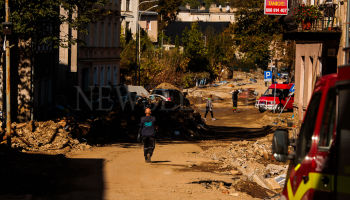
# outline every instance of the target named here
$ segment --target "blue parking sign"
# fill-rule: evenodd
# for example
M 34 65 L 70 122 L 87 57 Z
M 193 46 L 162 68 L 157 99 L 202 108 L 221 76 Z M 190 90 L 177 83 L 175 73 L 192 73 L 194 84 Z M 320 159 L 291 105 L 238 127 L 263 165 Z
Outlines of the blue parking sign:
M 272 71 L 264 71 L 264 81 L 271 81 L 272 79 Z

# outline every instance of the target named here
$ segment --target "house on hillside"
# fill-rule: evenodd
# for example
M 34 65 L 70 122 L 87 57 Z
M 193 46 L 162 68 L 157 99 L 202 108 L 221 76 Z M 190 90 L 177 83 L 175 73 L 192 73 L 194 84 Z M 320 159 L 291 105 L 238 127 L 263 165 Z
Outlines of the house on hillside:
M 300 121 L 302 120 L 313 91 L 316 81 L 319 77 L 328 74 L 337 72 L 337 67 L 345 63 L 344 52 L 341 50 L 345 47 L 346 35 L 346 14 L 347 2 L 345 1 L 328 0 L 318 1 L 305 1 L 293 0 L 289 2 L 289 13 L 283 20 L 288 31 L 284 35 L 284 39 L 289 40 L 293 40 L 296 42 L 295 51 L 295 84 L 296 88 L 294 104 L 295 112 L 297 114 Z M 316 9 L 319 14 L 316 20 L 300 22 L 301 23 L 296 22 L 296 18 L 295 14 L 298 13 L 293 9 L 299 9 L 299 5 L 303 5 L 307 7 L 311 5 L 313 9 Z

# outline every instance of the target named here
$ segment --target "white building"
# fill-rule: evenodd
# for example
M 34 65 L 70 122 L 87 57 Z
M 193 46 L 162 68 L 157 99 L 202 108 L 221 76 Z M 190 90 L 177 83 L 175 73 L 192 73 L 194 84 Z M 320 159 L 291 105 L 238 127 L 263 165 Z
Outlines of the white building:
M 228 6 L 224 6 L 213 4 L 212 4 L 208 10 L 203 7 L 196 9 L 190 9 L 189 6 L 183 7 L 181 7 L 176 19 L 177 21 L 186 22 L 193 22 L 197 21 L 210 22 L 228 22 L 233 23 L 235 22 L 235 18 L 236 8 L 232 8 Z
M 138 12 L 139 10 L 138 5 L 139 7 L 139 0 L 121 0 L 121 8 L 122 26 L 124 30 L 125 31 L 129 29 L 133 35 L 134 36 L 136 35 L 137 31 L 137 26 L 136 22 L 139 17 L 139 23 L 141 28 L 145 30 L 148 34 L 148 35 L 152 42 L 157 42 L 158 40 L 158 16 L 157 12 L 147 11 L 149 12 L 144 12 L 142 11 Z M 137 13 L 142 14 L 138 16 L 137 17 Z

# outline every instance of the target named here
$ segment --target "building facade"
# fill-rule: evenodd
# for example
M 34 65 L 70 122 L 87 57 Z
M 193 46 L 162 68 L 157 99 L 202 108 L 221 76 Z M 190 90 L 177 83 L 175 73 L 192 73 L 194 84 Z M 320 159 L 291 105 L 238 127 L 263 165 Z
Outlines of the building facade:
M 305 26 L 304 24 L 290 23 L 293 16 L 291 10 L 287 17 L 285 17 L 285 21 L 288 22 L 289 30 L 288 32 L 284 34 L 285 39 L 294 40 L 296 44 L 295 47 L 295 89 L 296 87 L 294 106 L 294 111 L 299 121 L 302 121 L 313 91 L 315 84 L 319 77 L 327 74 L 336 73 L 338 66 L 343 65 L 345 62 L 343 48 L 345 47 L 346 33 L 346 14 L 347 2 L 343 1 L 329 0 L 320 1 L 306 0 L 289 1 L 289 8 L 292 10 L 302 4 L 307 6 L 311 5 L 316 7 L 321 13 L 321 17 L 315 21 L 309 26 Z
M 235 14 L 237 9 L 236 8 L 232 8 L 229 6 L 223 6 L 215 4 L 212 4 L 207 10 L 204 6 L 197 8 L 199 9 L 191 9 L 189 6 L 181 7 L 179 12 L 177 15 L 176 21 L 183 22 L 194 22 L 198 21 L 207 22 L 227 22 L 234 23 L 235 21 Z
M 134 37 L 135 37 L 138 31 L 137 21 L 142 29 L 147 33 L 149 37 L 152 42 L 158 42 L 158 13 L 149 11 L 145 12 L 139 10 L 139 4 L 140 4 L 139 0 L 121 0 L 121 11 L 122 23 L 123 31 L 125 32 L 129 29 Z
M 85 41 L 85 45 L 78 46 L 77 51 L 77 62 L 78 84 L 82 89 L 84 91 L 89 91 L 91 86 L 114 86 L 120 84 L 120 33 L 121 29 L 120 16 L 120 0 L 114 0 L 107 6 L 114 14 L 107 16 L 96 22 L 88 25 L 88 35 L 80 36 L 83 41 Z

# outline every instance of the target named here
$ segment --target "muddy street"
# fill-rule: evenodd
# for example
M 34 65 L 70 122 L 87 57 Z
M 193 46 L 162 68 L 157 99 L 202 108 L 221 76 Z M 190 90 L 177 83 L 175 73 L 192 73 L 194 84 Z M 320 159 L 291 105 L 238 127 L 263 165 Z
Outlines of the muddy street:
M 273 198 L 280 190 L 280 186 L 273 189 L 269 186 L 258 184 L 253 177 L 258 176 L 263 180 L 270 173 L 265 168 L 272 163 L 276 166 L 281 165 L 272 159 L 270 149 L 272 128 L 265 123 L 265 126 L 259 125 L 259 120 L 270 113 L 261 114 L 251 106 L 242 107 L 239 113 L 231 113 L 228 103 L 221 106 L 217 105 L 216 109 L 221 109 L 215 121 L 208 120 L 209 134 L 201 140 L 181 141 L 158 139 L 151 163 L 145 163 L 143 155 L 143 147 L 141 143 L 131 142 L 132 143 L 122 142 L 99 147 L 95 146 L 89 149 L 69 152 L 64 156 L 52 156 L 33 153 L 17 155 L 19 160 L 11 162 L 15 167 L 10 170 L 8 176 L 4 175 L 5 169 L 1 170 L 4 178 L 11 180 L 7 185 L 4 181 L 2 186 L 9 191 L 0 193 L 0 199 L 99 199 L 103 200 L 130 199 L 256 199 Z M 237 126 L 240 119 L 245 121 L 245 125 Z M 28 179 L 35 185 L 29 187 L 26 183 Z M 246 172 L 250 167 L 255 172 Z M 31 164 L 27 163 L 30 155 Z M 252 116 L 256 119 L 251 121 Z M 13 161 L 13 157 L 8 159 Z

